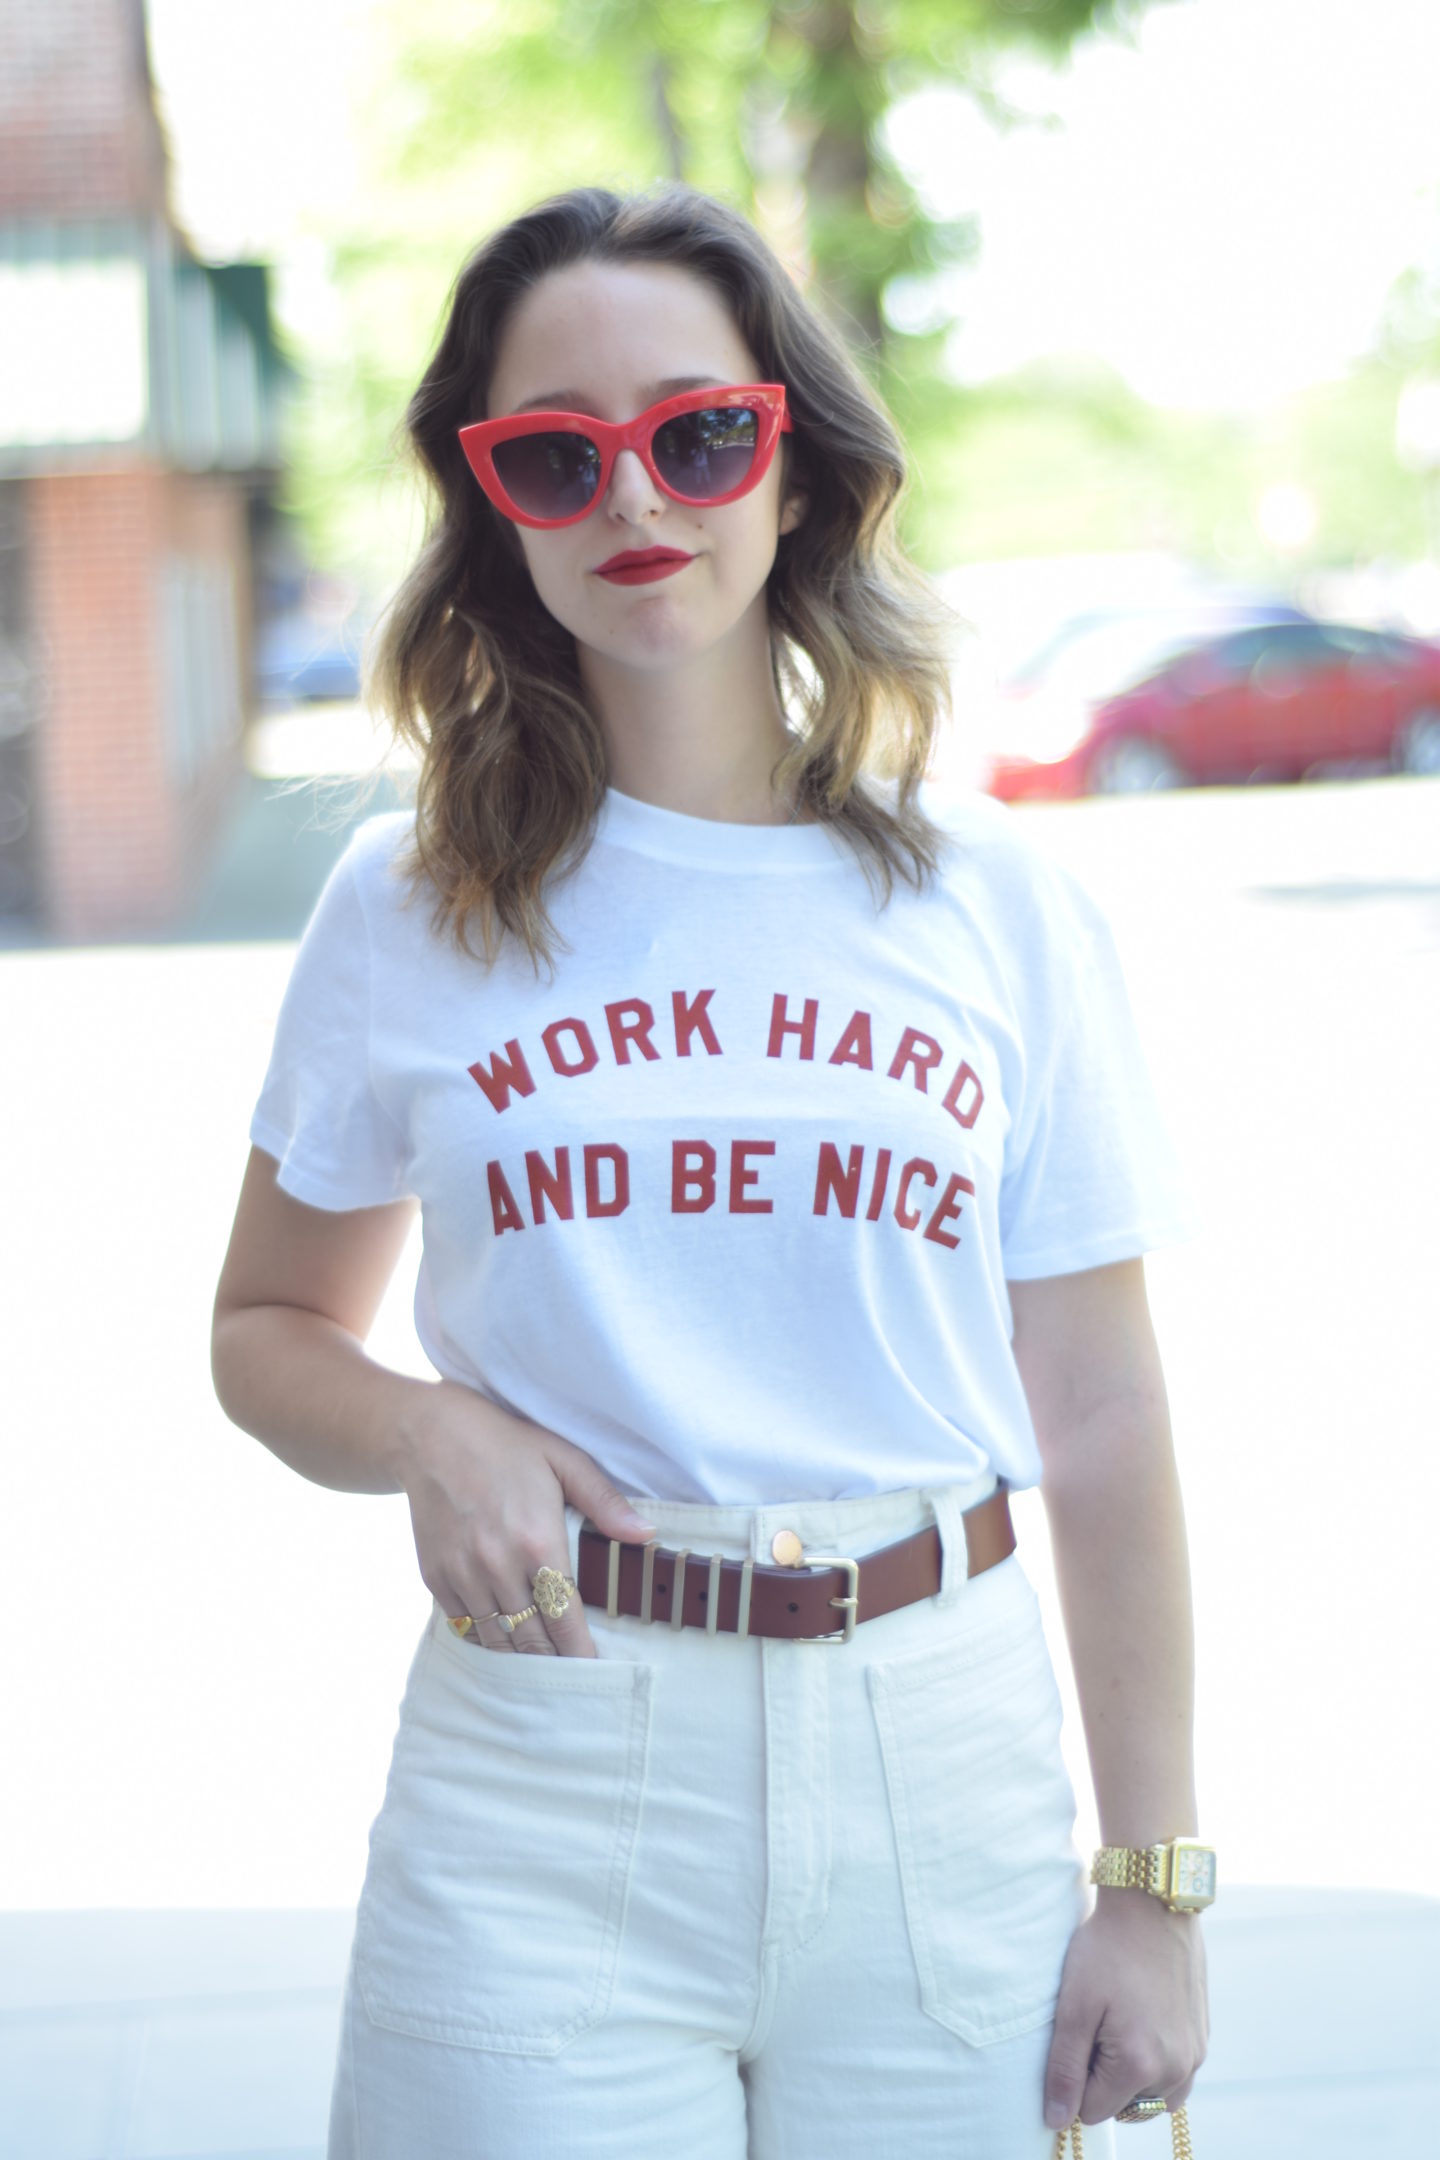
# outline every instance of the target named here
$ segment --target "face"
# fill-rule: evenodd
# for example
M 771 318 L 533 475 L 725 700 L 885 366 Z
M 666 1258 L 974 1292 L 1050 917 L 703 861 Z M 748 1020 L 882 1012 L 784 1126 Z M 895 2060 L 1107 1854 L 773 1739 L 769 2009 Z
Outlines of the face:
M 660 491 L 634 451 L 619 452 L 604 496 L 583 521 L 554 531 L 515 526 L 538 595 L 547 610 L 575 636 L 582 653 L 646 671 L 686 663 L 747 635 L 768 637 L 764 589 L 779 535 L 799 523 L 804 500 L 785 494 L 781 452 L 752 492 L 721 507 L 684 505 Z M 717 288 L 672 264 L 583 262 L 552 273 L 529 290 L 516 305 L 502 335 L 489 391 L 487 415 L 496 419 L 528 406 L 573 410 L 619 424 L 683 389 L 765 379 Z M 626 582 L 604 572 L 618 555 L 670 548 L 689 558 L 679 569 L 647 582 Z

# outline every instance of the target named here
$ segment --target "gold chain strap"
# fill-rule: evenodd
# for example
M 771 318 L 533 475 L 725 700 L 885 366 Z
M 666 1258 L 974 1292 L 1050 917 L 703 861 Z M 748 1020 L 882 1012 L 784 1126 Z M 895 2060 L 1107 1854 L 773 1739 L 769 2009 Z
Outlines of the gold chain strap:
M 1185 2106 L 1170 2111 L 1173 2151 L 1173 2160 L 1193 2160 L 1193 2150 Z M 1058 2132 L 1054 2160 L 1066 2160 L 1067 2145 L 1073 2143 L 1073 2160 L 1084 2160 L 1081 2122 L 1078 2117 L 1072 2123 Z
M 1089 1880 L 1098 1886 L 1139 1889 L 1148 1892 L 1157 1891 L 1161 1886 L 1157 1871 L 1163 1857 L 1150 1848 L 1101 1848 L 1094 1856 Z

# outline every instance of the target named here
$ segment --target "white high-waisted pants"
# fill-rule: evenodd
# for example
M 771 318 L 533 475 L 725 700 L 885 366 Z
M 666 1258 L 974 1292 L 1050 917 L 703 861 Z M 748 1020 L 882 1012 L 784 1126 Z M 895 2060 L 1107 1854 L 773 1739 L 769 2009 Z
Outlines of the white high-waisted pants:
M 945 1558 L 940 1594 L 860 1625 L 848 1646 L 736 1637 L 586 1610 L 598 1660 L 494 1652 L 457 1638 L 436 1607 L 414 1657 L 358 1910 L 335 2081 L 328 2160 L 807 2160 L 1049 2160 L 1041 2094 L 1061 1967 L 1086 1898 L 1070 1785 L 1058 1748 L 1060 1705 L 1034 1594 L 1016 1555 L 968 1581 L 961 1514 L 994 1487 L 987 1480 L 839 1502 L 720 1507 L 641 1500 L 664 1545 L 771 1562 L 773 1534 L 792 1528 L 810 1551 L 861 1556 L 938 1521 Z M 1109 2125 L 1086 2133 L 1087 2160 L 1110 2160 Z M 567 1510 L 572 1573 L 582 1515 Z

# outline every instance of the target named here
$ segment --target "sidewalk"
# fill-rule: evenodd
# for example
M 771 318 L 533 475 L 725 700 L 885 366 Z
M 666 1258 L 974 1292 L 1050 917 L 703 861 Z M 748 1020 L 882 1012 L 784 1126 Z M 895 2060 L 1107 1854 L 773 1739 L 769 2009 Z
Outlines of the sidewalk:
M 217 852 L 192 902 L 178 921 L 150 934 L 126 934 L 123 948 L 296 940 L 330 868 L 362 820 L 398 806 L 411 784 L 411 769 L 399 759 L 383 773 L 363 805 L 351 807 L 361 776 L 379 754 L 381 743 L 362 713 L 351 707 L 304 707 L 265 716 L 252 723 L 246 738 L 246 767 L 228 806 Z M 57 942 L 30 919 L 0 915 L 0 952 L 57 949 Z
M 380 742 L 362 713 L 349 707 L 317 707 L 273 714 L 253 723 L 247 738 L 247 773 L 209 877 L 184 921 L 166 936 L 165 943 L 298 939 L 327 874 L 360 822 L 398 806 L 411 782 L 411 770 L 399 762 L 388 768 L 362 805 L 352 808 L 358 777 L 379 754 Z
M 322 2160 L 341 1990 L 353 1916 L 342 1910 L 277 1912 L 69 1912 L 0 1915 L 0 2160 Z M 1213 2044 L 1188 2110 L 1199 2160 L 1398 2160 L 1429 2150 L 1440 2097 L 1440 2046 L 1433 1979 L 1440 1966 L 1440 1901 L 1386 1893 L 1222 1885 L 1220 1901 L 1204 1921 L 1211 1975 Z M 1167 2123 L 1125 2129 L 1124 2160 L 1168 2160 Z

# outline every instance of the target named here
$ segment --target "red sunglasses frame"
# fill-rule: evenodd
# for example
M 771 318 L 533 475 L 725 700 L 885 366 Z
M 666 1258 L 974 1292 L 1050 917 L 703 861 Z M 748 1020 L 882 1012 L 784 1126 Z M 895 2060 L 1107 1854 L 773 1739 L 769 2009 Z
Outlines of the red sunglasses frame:
M 474 475 L 492 504 L 508 519 L 535 529 L 555 529 L 574 524 L 591 515 L 605 496 L 618 452 L 629 449 L 639 455 L 655 485 L 669 498 L 690 506 L 712 508 L 737 500 L 757 486 L 770 466 L 781 432 L 793 432 L 783 384 L 705 386 L 662 400 L 626 423 L 612 424 L 578 412 L 532 410 L 469 424 L 458 430 L 458 440 Z M 720 495 L 686 496 L 667 483 L 656 466 L 651 447 L 655 433 L 669 420 L 689 412 L 743 405 L 756 412 L 758 425 L 755 453 L 743 484 Z M 511 499 L 493 464 L 494 446 L 526 435 L 555 432 L 582 434 L 598 448 L 602 465 L 594 495 L 584 509 L 565 518 L 545 519 L 523 511 Z

